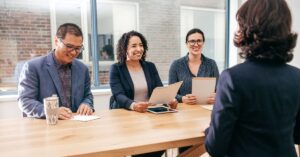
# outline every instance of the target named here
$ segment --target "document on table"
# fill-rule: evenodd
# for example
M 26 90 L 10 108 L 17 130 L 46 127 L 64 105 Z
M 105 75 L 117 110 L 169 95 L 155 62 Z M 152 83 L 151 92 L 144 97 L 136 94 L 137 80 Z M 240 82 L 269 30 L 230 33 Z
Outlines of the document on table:
M 153 91 L 149 100 L 150 103 L 157 104 L 167 104 L 176 97 L 177 93 L 179 89 L 182 84 L 183 81 L 178 82 L 164 87 L 156 87 Z
M 206 102 L 209 96 L 210 98 L 211 94 L 215 92 L 216 80 L 216 78 L 212 77 L 194 77 L 192 80 L 192 94 L 196 96 L 197 98 L 197 103 L 202 105 L 207 104 Z
M 199 105 L 203 108 L 211 111 L 213 110 L 213 105 Z
M 86 122 L 87 121 L 96 120 L 94 119 L 98 119 L 101 117 L 94 115 L 77 115 L 73 116 L 74 117 L 70 120 L 82 121 Z

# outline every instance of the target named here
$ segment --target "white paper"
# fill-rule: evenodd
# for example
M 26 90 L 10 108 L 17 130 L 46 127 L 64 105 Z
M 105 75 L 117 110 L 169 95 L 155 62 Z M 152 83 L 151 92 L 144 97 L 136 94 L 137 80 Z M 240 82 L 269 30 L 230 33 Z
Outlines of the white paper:
M 210 77 L 194 77 L 192 80 L 192 94 L 196 96 L 198 105 L 199 104 L 206 104 L 207 100 L 211 95 L 211 94 L 215 92 L 216 78 Z
M 203 108 L 211 111 L 213 110 L 213 105 L 199 105 Z
M 176 97 L 178 91 L 182 83 L 182 81 L 163 87 L 156 87 L 153 91 L 149 100 L 150 103 L 157 104 L 167 104 Z
M 76 115 L 70 120 L 83 121 L 89 121 L 97 119 L 101 118 L 99 116 L 91 115 L 85 116 L 87 115 Z

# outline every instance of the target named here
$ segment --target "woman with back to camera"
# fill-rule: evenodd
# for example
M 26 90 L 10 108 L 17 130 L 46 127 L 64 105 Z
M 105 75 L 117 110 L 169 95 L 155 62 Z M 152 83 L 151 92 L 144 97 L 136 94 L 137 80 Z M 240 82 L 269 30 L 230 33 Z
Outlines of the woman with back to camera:
M 148 100 L 154 88 L 161 86 L 163 86 L 157 70 L 155 66 L 152 62 L 145 61 L 146 55 L 148 48 L 147 42 L 145 38 L 141 33 L 135 31 L 131 31 L 127 33 L 124 33 L 118 42 L 117 49 L 117 55 L 118 63 L 112 64 L 110 71 L 110 85 L 112 92 L 110 107 L 111 109 L 122 108 L 139 112 L 146 112 L 149 105 Z M 161 157 L 163 151 L 162 151 L 138 155 L 133 156 L 154 157 Z M 177 102 L 175 99 L 170 101 L 169 106 L 175 109 L 177 106 Z
M 192 105 L 197 103 L 196 96 L 191 94 L 192 90 L 192 77 L 214 77 L 219 78 L 219 73 L 218 68 L 215 61 L 209 58 L 204 56 L 202 52 L 204 47 L 205 39 L 204 33 L 198 28 L 194 28 L 189 31 L 186 36 L 186 40 L 185 42 L 187 47 L 189 51 L 187 55 L 174 61 L 171 66 L 169 72 L 169 84 L 172 84 L 176 82 L 183 81 L 183 83 L 179 90 L 179 91 L 176 97 L 178 102 Z M 212 93 L 211 97 L 207 99 L 207 104 L 214 104 L 215 100 L 215 93 Z
M 297 143 L 298 147 L 298 151 L 299 157 L 300 157 L 300 112 L 298 112 L 296 123 L 296 125 L 294 129 L 294 139 L 296 145 Z
M 296 117 L 299 113 L 300 101 L 300 69 L 287 64 L 293 57 L 292 51 L 296 44 L 297 34 L 291 31 L 291 26 L 292 20 L 291 13 L 285 0 L 247 0 L 239 9 L 236 15 L 239 28 L 235 35 L 234 43 L 241 50 L 240 57 L 245 58 L 245 62 L 223 71 L 219 79 L 217 88 L 216 101 L 212 113 L 210 127 L 205 131 L 206 135 L 205 144 L 207 152 L 212 156 L 221 157 L 252 157 L 256 156 L 269 157 L 296 157 L 293 135 L 296 122 Z

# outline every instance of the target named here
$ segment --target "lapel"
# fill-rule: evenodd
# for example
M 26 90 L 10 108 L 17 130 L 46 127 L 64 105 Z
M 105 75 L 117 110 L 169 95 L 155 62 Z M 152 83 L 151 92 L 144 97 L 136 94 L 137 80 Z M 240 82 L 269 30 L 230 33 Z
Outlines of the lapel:
M 81 87 L 78 87 L 79 83 L 75 83 L 79 81 L 78 80 L 82 81 L 81 78 L 82 78 L 81 75 L 86 75 L 81 73 L 83 72 L 80 72 L 80 68 L 78 66 L 75 61 L 72 61 L 71 72 L 71 88 L 72 92 L 71 90 L 71 106 L 74 107 L 74 105 L 72 105 L 72 104 L 76 104 L 75 103 L 76 94 L 75 96 L 76 90 L 86 90 L 84 89 L 78 89 Z M 85 89 L 85 86 L 84 87 Z
M 132 80 L 128 69 L 126 65 L 127 64 L 120 63 L 120 72 L 122 72 L 124 74 L 125 78 L 127 81 L 130 87 L 131 90 L 132 88 L 133 94 L 134 96 L 134 85 Z
M 53 55 L 54 51 L 50 51 L 52 52 L 48 54 L 46 61 L 47 66 L 47 70 L 50 76 L 51 77 L 56 88 L 57 93 L 60 98 L 63 96 L 61 81 L 60 80 L 57 69 L 54 62 Z

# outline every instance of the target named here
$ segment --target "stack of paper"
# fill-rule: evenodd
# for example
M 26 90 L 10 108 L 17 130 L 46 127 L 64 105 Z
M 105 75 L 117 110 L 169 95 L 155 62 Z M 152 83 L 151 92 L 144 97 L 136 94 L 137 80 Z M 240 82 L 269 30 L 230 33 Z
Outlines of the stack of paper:
M 87 116 L 83 115 L 76 115 L 70 120 L 83 121 L 89 121 L 97 119 L 101 118 L 100 117 L 95 115 L 91 115 Z

